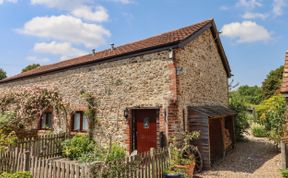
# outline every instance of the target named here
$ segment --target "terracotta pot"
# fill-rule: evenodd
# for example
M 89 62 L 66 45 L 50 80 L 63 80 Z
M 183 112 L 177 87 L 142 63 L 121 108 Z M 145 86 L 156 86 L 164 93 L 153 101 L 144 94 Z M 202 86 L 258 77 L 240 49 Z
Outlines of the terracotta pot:
M 194 160 L 191 164 L 187 165 L 176 165 L 175 167 L 179 169 L 185 169 L 186 174 L 190 177 L 188 178 L 193 178 L 194 170 L 195 166 L 195 162 Z

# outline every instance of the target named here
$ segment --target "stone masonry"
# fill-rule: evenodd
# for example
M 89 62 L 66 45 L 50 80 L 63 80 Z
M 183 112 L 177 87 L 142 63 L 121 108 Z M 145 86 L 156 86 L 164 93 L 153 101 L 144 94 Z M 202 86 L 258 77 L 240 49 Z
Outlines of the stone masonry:
M 169 51 L 166 50 L 124 59 L 116 61 L 88 65 L 47 74 L 36 77 L 25 78 L 0 84 L 0 93 L 4 93 L 8 91 L 19 91 L 24 88 L 29 87 L 51 88 L 57 90 L 64 97 L 65 102 L 69 103 L 72 111 L 82 111 L 86 108 L 85 103 L 80 96 L 81 91 L 91 92 L 96 96 L 100 111 L 99 118 L 107 118 L 107 131 L 114 128 L 112 123 L 118 119 L 120 128 L 116 136 L 117 141 L 126 145 L 128 149 L 130 142 L 129 121 L 123 115 L 124 108 L 135 107 L 160 107 L 160 115 L 158 123 L 160 130 L 165 132 L 167 136 L 171 136 L 175 133 L 181 131 L 185 125 L 185 121 L 186 107 L 193 105 L 228 105 L 228 87 L 227 74 L 224 68 L 210 29 L 208 29 L 183 48 L 174 49 L 174 59 L 169 59 Z M 53 126 L 55 130 L 60 131 L 65 129 L 63 125 L 56 125 L 56 121 Z M 182 71 L 177 74 L 175 70 L 182 67 Z

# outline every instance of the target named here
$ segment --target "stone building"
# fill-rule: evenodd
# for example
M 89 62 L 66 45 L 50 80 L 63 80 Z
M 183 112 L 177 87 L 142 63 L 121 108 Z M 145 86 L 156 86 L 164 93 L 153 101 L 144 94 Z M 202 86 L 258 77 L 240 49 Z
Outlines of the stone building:
M 283 79 L 281 87 L 281 92 L 284 96 L 286 100 L 286 107 L 285 120 L 284 135 L 281 142 L 281 146 L 282 162 L 282 166 L 284 169 L 288 168 L 288 110 L 287 106 L 288 102 L 288 51 L 287 49 L 285 56 L 285 61 L 283 75 Z
M 113 129 L 113 122 L 117 120 L 119 129 L 115 135 L 117 141 L 124 145 L 130 152 L 134 150 L 141 152 L 147 151 L 152 147 L 164 146 L 170 138 L 176 136 L 178 132 L 197 130 L 201 135 L 197 143 L 204 159 L 204 166 L 209 168 L 211 163 L 224 156 L 226 151 L 234 147 L 234 127 L 233 112 L 228 109 L 228 79 L 231 75 L 229 64 L 220 40 L 214 20 L 208 20 L 190 26 L 139 41 L 120 46 L 114 46 L 107 50 L 96 52 L 83 56 L 53 64 L 47 65 L 0 81 L 0 94 L 9 91 L 18 91 L 24 88 L 30 87 L 51 88 L 57 90 L 73 110 L 67 126 L 58 125 L 52 120 L 64 118 L 53 118 L 53 111 L 45 112 L 41 118 L 35 118 L 35 127 L 39 130 L 46 128 L 56 131 L 67 129 L 73 133 L 87 131 L 88 124 L 83 111 L 88 107 L 79 94 L 83 91 L 93 93 L 97 98 L 98 106 L 102 116 L 106 118 L 107 129 Z

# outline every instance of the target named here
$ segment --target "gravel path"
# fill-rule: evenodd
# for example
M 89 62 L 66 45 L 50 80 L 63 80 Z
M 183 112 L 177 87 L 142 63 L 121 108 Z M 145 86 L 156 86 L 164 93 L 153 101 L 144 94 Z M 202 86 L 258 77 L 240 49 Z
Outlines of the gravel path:
M 213 168 L 210 170 L 194 176 L 196 177 L 201 178 L 247 178 L 281 178 L 280 170 L 281 168 L 281 159 L 279 150 L 276 149 L 274 145 L 265 138 L 256 138 L 251 136 L 247 136 L 247 141 L 236 144 L 235 150 L 222 160 L 215 164 Z

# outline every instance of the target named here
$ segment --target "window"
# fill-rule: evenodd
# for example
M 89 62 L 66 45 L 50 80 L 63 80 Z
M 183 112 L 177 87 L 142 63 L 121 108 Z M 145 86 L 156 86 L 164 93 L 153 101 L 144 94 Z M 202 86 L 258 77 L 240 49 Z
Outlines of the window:
M 40 119 L 40 123 L 39 126 L 40 124 L 40 129 L 52 129 L 52 112 L 46 112 L 44 113 L 43 113 Z
M 86 132 L 88 129 L 88 122 L 87 118 L 83 112 L 75 112 L 72 117 L 72 122 L 71 122 L 72 127 L 72 131 L 82 132 Z

